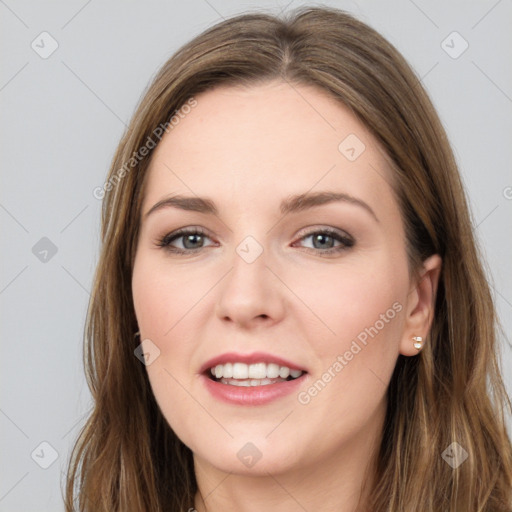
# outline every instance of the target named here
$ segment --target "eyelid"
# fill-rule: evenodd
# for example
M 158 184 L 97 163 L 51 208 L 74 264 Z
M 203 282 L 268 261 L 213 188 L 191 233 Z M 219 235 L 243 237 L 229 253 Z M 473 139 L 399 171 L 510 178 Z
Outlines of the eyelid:
M 171 241 L 184 237 L 191 234 L 195 234 L 212 239 L 208 231 L 201 227 L 192 225 L 177 229 L 157 239 L 157 245 L 162 246 L 165 242 L 166 246 L 170 246 Z M 194 252 L 190 249 L 185 252 Z M 175 249 L 180 250 L 179 247 Z
M 312 225 L 302 229 L 297 233 L 296 237 L 301 238 L 319 232 L 327 232 L 332 234 L 336 234 L 347 239 L 354 240 L 354 238 L 347 232 L 339 228 L 335 228 L 330 226 L 320 225 Z

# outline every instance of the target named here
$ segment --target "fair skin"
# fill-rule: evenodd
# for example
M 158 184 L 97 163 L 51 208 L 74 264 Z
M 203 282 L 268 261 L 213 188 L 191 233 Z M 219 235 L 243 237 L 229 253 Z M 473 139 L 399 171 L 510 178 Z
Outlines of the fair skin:
M 272 510 L 282 512 L 310 510 L 364 512 L 357 500 L 364 501 L 363 483 L 371 481 L 374 456 L 380 440 L 386 409 L 386 392 L 398 355 L 417 356 L 412 337 L 428 335 L 441 262 L 437 254 L 425 260 L 419 281 L 411 278 L 408 271 L 404 231 L 399 207 L 391 187 L 391 172 L 373 136 L 347 109 L 316 88 L 273 82 L 248 88 L 223 86 L 196 96 L 197 106 L 161 141 L 153 154 L 143 201 L 141 226 L 132 280 L 134 305 L 142 340 L 150 338 L 161 354 L 146 368 L 155 397 L 167 422 L 193 453 L 199 490 L 194 505 L 199 512 Z M 306 371 L 293 392 L 259 405 L 233 404 L 220 400 L 208 391 L 200 368 L 211 359 L 226 352 L 249 354 L 258 351 L 284 358 Z M 282 215 L 279 203 L 293 195 L 322 191 L 345 193 L 360 201 L 335 201 Z M 159 200 L 176 195 L 209 198 L 217 208 L 217 215 L 166 206 L 145 215 Z M 158 240 L 183 227 L 203 229 L 203 236 L 170 238 L 170 247 L 189 251 L 182 255 L 158 246 Z M 337 147 L 351 133 L 366 145 L 358 158 L 351 162 Z M 250 264 L 236 248 L 250 235 L 264 251 Z M 249 467 L 236 455 L 249 443 L 257 449 L 260 459 Z M 372 336 L 350 357 L 351 344 L 373 326 Z M 323 378 L 324 386 L 317 392 L 311 387 Z M 258 245 L 241 246 L 254 254 Z M 333 364 L 343 358 L 343 366 Z

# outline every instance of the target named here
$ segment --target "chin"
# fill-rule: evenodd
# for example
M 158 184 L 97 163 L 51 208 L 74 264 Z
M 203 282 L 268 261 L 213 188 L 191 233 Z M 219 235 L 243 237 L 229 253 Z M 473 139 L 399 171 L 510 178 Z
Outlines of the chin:
M 211 445 L 192 450 L 195 457 L 223 472 L 251 476 L 268 476 L 269 473 L 274 475 L 291 470 L 300 463 L 296 446 L 286 445 L 268 440 L 263 433 L 261 436 L 250 436 L 236 437 L 224 443 L 216 443 L 213 450 Z

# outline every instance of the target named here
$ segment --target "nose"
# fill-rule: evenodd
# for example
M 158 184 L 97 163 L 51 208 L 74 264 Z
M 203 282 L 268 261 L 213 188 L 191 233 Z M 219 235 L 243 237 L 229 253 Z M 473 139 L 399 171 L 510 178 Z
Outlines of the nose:
M 284 285 L 276 278 L 274 268 L 271 272 L 267 266 L 268 260 L 266 251 L 264 250 L 255 260 L 249 263 L 235 251 L 232 261 L 232 268 L 219 285 L 216 309 L 217 317 L 224 322 L 229 322 L 244 328 L 248 328 L 260 325 L 265 325 L 269 326 L 282 320 L 285 310 Z

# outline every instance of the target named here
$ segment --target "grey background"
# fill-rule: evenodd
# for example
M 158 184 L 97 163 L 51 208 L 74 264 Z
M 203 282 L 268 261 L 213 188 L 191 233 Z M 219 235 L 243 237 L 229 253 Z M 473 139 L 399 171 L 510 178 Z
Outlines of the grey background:
M 282 0 L 261 2 L 226 0 L 156 1 L 82 0 L 45 2 L 0 0 L 0 30 L 2 61 L 0 80 L 2 180 L 0 191 L 1 244 L 3 258 L 0 277 L 1 339 L 2 343 L 0 423 L 2 459 L 0 477 L 0 511 L 63 511 L 61 488 L 70 449 L 91 403 L 82 368 L 82 335 L 91 282 L 99 250 L 99 218 L 101 203 L 91 192 L 103 184 L 113 153 L 142 93 L 154 73 L 179 46 L 224 17 L 254 8 L 278 12 L 311 2 Z M 468 192 L 477 233 L 488 266 L 498 310 L 507 338 L 502 341 L 508 391 L 512 394 L 512 349 L 510 343 L 512 300 L 510 263 L 512 259 L 512 153 L 512 58 L 512 0 L 430 2 L 419 0 L 388 1 L 324 1 L 349 11 L 381 32 L 401 51 L 414 68 L 433 99 L 453 145 Z M 44 30 L 50 33 L 60 46 L 51 56 L 43 60 L 31 45 Z M 45 236 L 58 248 L 54 256 L 50 251 L 43 262 L 32 249 Z M 452 46 L 451 53 L 462 50 L 462 39 L 445 38 L 456 30 L 470 46 L 458 58 L 448 55 L 446 45 Z M 51 463 L 52 451 L 42 441 L 49 443 L 59 456 L 46 470 L 39 466 Z

